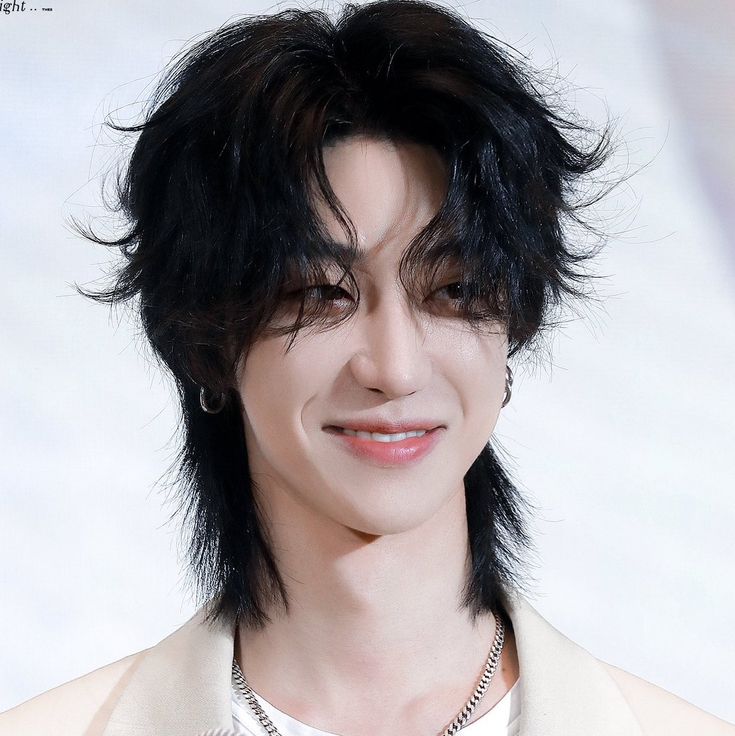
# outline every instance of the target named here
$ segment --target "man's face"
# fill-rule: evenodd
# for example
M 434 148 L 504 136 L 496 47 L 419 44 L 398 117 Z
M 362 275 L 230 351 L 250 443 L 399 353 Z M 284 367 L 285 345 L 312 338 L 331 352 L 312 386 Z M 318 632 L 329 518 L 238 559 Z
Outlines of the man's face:
M 504 330 L 473 332 L 457 313 L 457 291 L 438 288 L 457 282 L 455 273 L 438 280 L 431 312 L 412 304 L 398 278 L 398 264 L 406 245 L 438 210 L 446 189 L 445 169 L 437 153 L 427 147 L 353 137 L 324 150 L 325 167 L 332 188 L 354 223 L 365 259 L 353 272 L 360 292 L 360 307 L 348 320 L 329 330 L 306 329 L 298 334 L 290 351 L 285 353 L 288 336 L 263 339 L 253 345 L 238 373 L 250 469 L 267 509 L 294 509 L 318 531 L 335 525 L 368 535 L 394 534 L 421 526 L 451 501 L 464 504 L 463 477 L 488 440 L 494 428 L 503 397 L 507 342 Z M 410 439 L 391 446 L 362 438 L 351 439 L 329 427 L 367 420 L 408 421 L 416 419 L 441 427 L 420 440 Z M 340 287 L 348 293 L 313 293 L 315 297 L 333 300 L 333 309 L 344 309 L 351 285 L 344 280 Z M 333 239 L 345 242 L 342 230 L 328 207 L 319 207 Z M 411 445 L 422 448 L 422 456 L 412 455 Z M 282 512 L 290 520 L 297 514 Z

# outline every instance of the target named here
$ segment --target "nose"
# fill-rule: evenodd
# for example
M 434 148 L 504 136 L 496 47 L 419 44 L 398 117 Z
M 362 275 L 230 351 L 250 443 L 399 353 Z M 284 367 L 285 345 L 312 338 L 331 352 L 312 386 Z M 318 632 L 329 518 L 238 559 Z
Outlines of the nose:
M 391 399 L 413 393 L 425 387 L 430 380 L 432 367 L 431 357 L 427 348 L 427 330 L 419 316 L 415 314 L 408 303 L 397 291 L 383 297 L 375 307 L 355 316 L 358 322 L 354 334 L 357 338 L 357 347 L 350 361 L 350 367 L 355 378 L 361 385 L 374 391 L 379 391 Z

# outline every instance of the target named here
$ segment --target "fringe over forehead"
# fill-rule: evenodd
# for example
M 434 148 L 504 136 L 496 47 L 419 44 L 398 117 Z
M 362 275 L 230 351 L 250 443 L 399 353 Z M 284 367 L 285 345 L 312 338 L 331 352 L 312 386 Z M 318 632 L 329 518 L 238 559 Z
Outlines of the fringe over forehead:
M 577 181 L 601 166 L 610 141 L 604 132 L 586 149 L 580 143 L 590 131 L 553 113 L 535 88 L 531 71 L 499 43 L 441 6 L 414 0 L 384 0 L 364 5 L 347 5 L 336 22 L 322 11 L 291 10 L 234 21 L 199 41 L 172 64 L 154 93 L 144 123 L 115 129 L 140 133 L 124 176 L 118 183 L 118 202 L 131 227 L 121 239 L 99 242 L 120 247 L 125 257 L 112 289 L 97 295 L 101 300 L 122 301 L 139 294 L 144 325 L 156 352 L 176 376 L 219 390 L 231 389 L 236 360 L 269 326 L 282 301 L 284 280 L 295 273 L 301 287 L 324 275 L 326 266 L 335 265 L 355 290 L 351 267 L 357 252 L 356 233 L 330 187 L 324 168 L 323 148 L 353 135 L 432 146 L 447 165 L 447 194 L 437 214 L 409 245 L 401 259 L 400 280 L 418 304 L 447 266 L 459 266 L 463 287 L 462 314 L 473 327 L 500 320 L 507 328 L 511 354 L 531 343 L 565 298 L 584 295 L 585 263 L 594 250 L 569 244 L 563 223 L 583 223 Z M 316 212 L 314 191 L 327 203 L 344 229 L 347 249 L 330 240 Z M 297 321 L 281 330 L 295 335 L 305 325 L 335 321 L 318 305 L 302 303 Z

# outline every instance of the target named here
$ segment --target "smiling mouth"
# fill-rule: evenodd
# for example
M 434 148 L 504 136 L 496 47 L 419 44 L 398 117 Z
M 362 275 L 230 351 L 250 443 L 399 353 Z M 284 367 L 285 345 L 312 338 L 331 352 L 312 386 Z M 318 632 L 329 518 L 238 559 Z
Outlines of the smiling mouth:
M 446 428 L 440 425 L 429 430 L 420 429 L 401 433 L 385 434 L 345 429 L 338 426 L 324 427 L 325 432 L 334 436 L 336 445 L 346 451 L 359 460 L 384 468 L 393 467 L 410 466 L 430 454 L 440 441 Z
M 398 442 L 415 437 L 422 437 L 429 432 L 434 431 L 429 429 L 413 429 L 407 432 L 366 432 L 362 430 L 353 429 L 349 429 L 345 427 L 327 427 L 327 431 L 333 432 L 336 434 L 343 434 L 349 437 L 355 437 L 365 440 L 372 440 L 376 442 Z
M 386 443 L 403 441 L 407 439 L 419 438 L 436 431 L 439 427 L 435 427 L 431 429 L 418 429 L 391 433 L 356 430 L 335 426 L 328 426 L 324 430 L 331 433 L 354 437 L 360 439 L 369 440 Z

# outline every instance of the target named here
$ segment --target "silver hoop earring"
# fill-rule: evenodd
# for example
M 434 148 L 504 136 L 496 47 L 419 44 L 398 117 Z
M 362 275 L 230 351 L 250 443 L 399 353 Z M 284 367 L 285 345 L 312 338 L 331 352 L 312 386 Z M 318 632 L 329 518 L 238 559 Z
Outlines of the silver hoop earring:
M 506 372 L 505 391 L 503 400 L 501 408 L 505 407 L 509 402 L 511 398 L 512 393 L 513 375 L 510 366 L 506 364 Z
M 223 409 L 226 401 L 226 396 L 224 392 L 220 393 L 217 405 L 213 406 L 209 405 L 206 399 L 206 392 L 203 386 L 200 389 L 200 405 L 203 411 L 210 414 L 217 414 Z

